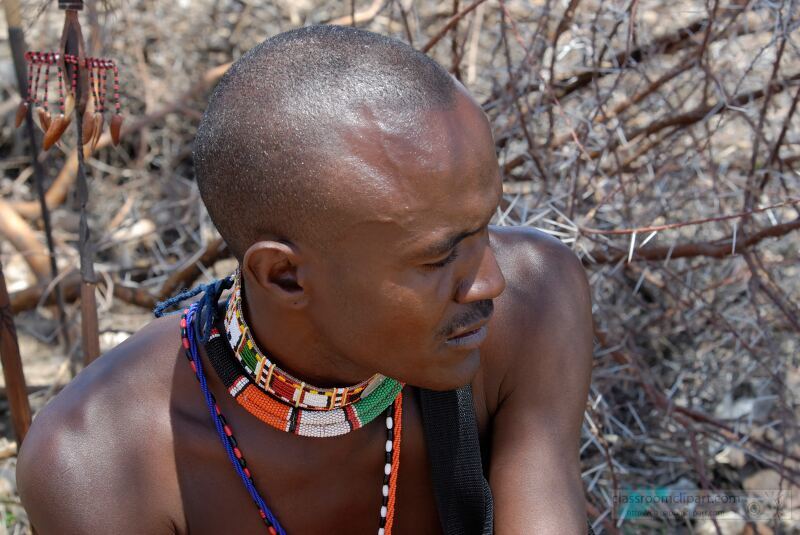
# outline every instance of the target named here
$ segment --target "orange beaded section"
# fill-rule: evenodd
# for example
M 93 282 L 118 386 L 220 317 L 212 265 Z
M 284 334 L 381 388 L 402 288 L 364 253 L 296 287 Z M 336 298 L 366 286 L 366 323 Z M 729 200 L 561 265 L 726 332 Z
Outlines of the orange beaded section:
M 291 408 L 285 404 L 266 395 L 250 382 L 236 398 L 236 401 L 250 413 L 263 422 L 273 427 L 283 431 L 287 431 L 288 427 L 287 423 L 290 416 Z
M 394 421 L 395 429 L 394 434 L 392 458 L 392 471 L 390 477 L 386 522 L 384 530 L 384 535 L 391 535 L 395 511 L 397 480 L 399 475 L 402 423 L 402 403 L 403 397 L 401 392 L 395 400 Z

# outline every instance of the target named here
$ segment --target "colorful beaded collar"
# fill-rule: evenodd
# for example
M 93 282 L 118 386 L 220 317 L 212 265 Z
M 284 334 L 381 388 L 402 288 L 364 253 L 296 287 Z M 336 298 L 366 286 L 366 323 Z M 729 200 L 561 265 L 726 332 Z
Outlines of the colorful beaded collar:
M 185 311 L 181 321 L 181 338 L 188 360 L 199 382 L 218 435 L 226 450 L 230 461 L 251 496 L 266 527 L 269 535 L 287 535 L 284 530 L 257 490 L 251 472 L 228 423 L 208 386 L 197 347 L 193 326 L 197 303 Z M 378 525 L 378 535 L 391 535 L 394 521 L 397 485 L 400 463 L 400 454 L 402 434 L 402 390 L 400 390 L 386 411 L 386 422 L 387 436 L 381 506 Z M 236 365 L 230 356 L 231 348 L 224 340 L 217 329 L 213 328 L 205 349 L 210 361 L 221 378 L 230 376 L 231 369 Z M 229 381 L 223 379 L 227 386 Z
M 282 370 L 265 354 L 258 347 L 245 320 L 242 307 L 241 274 L 237 269 L 225 317 L 225 325 L 228 339 L 238 360 L 252 378 L 255 385 L 273 397 L 297 408 L 325 411 L 342 408 L 355 403 L 378 388 L 387 379 L 382 375 L 378 374 L 354 386 L 339 388 L 322 388 L 311 386 Z
M 390 407 L 402 390 L 403 384 L 393 379 L 377 374 L 368 380 L 351 387 L 326 389 L 310 386 L 282 370 L 263 353 L 255 343 L 242 314 L 240 277 L 237 272 L 225 319 L 225 326 L 228 342 L 236 358 L 228 360 L 223 354 L 209 352 L 209 359 L 229 393 L 244 408 L 262 421 L 280 430 L 303 436 L 316 437 L 331 437 L 341 435 L 364 426 Z M 220 337 L 219 333 L 213 329 L 211 339 Z

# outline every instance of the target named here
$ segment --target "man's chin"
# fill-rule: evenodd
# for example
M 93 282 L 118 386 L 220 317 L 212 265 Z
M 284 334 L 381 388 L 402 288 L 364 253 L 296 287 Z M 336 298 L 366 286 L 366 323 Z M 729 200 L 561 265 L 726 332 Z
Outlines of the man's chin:
M 474 349 L 465 354 L 460 356 L 458 362 L 452 363 L 448 363 L 448 366 L 432 367 L 428 367 L 423 370 L 424 375 L 415 376 L 411 380 L 407 381 L 407 384 L 421 388 L 437 391 L 441 391 L 454 390 L 472 382 L 480 368 L 480 349 Z

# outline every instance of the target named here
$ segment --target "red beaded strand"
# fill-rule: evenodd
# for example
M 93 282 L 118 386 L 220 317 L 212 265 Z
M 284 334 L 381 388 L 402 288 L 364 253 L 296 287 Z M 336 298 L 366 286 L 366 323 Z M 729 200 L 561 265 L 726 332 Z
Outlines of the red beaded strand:
M 44 79 L 43 83 L 44 89 L 44 94 L 42 102 L 42 105 L 45 111 L 49 110 L 48 100 L 49 90 L 49 74 L 51 65 L 52 57 L 48 57 L 48 59 L 45 65 Z M 52 56 L 51 54 L 47 56 Z
M 119 91 L 120 91 L 119 75 L 119 71 L 117 65 L 112 62 L 113 74 L 113 82 L 114 98 L 115 114 L 120 115 L 121 110 L 120 97 Z
M 107 65 L 101 61 L 100 66 L 100 74 L 101 78 L 100 87 L 100 113 L 104 113 L 105 109 L 106 96 L 107 76 L 106 71 Z
M 77 59 L 73 56 L 67 56 L 65 59 L 65 66 L 67 62 L 68 63 L 74 65 L 74 68 L 72 69 L 71 86 L 72 95 L 76 95 L 77 83 L 78 67 L 78 63 Z
M 63 77 L 62 70 L 60 66 L 57 67 L 58 87 L 58 92 L 59 108 L 61 113 L 64 114 L 65 109 L 64 96 L 64 90 Z

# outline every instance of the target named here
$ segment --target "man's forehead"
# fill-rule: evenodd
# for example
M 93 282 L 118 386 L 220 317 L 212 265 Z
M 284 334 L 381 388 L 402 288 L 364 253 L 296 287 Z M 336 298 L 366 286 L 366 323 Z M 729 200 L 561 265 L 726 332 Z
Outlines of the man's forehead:
M 330 133 L 338 149 L 330 155 L 331 183 L 341 209 L 349 214 L 347 224 L 341 229 L 347 234 L 381 235 L 397 244 L 406 241 L 413 243 L 421 238 L 421 233 L 445 233 L 461 227 L 474 225 L 485 219 L 498 200 L 500 180 L 491 131 L 481 110 L 467 95 L 459 93 L 452 109 L 439 109 L 407 116 L 400 114 L 381 115 L 378 110 L 367 105 L 362 107 L 357 115 L 349 115 Z
M 353 114 L 343 120 L 330 135 L 337 139 L 333 167 L 339 167 L 348 174 L 336 178 L 345 186 L 369 194 L 371 189 L 378 193 L 392 193 L 392 204 L 398 201 L 397 196 L 407 194 L 411 203 L 421 190 L 426 196 L 435 195 L 439 186 L 445 186 L 445 193 L 449 193 L 450 187 L 471 187 L 467 179 L 496 172 L 497 166 L 493 140 L 488 123 L 482 111 L 467 95 L 458 93 L 453 109 L 436 109 L 411 114 L 399 113 L 382 114 L 381 110 L 365 105 L 359 109 L 354 121 Z
M 375 248 L 388 258 L 413 258 L 430 257 L 442 253 L 461 238 L 475 233 L 488 223 L 495 211 L 502 192 L 500 177 L 496 169 L 494 173 L 485 174 L 482 180 L 470 181 L 473 185 L 459 188 L 449 194 L 425 196 L 408 191 L 397 197 L 398 202 L 393 205 L 383 204 L 381 210 L 372 205 L 364 208 L 357 217 L 352 218 L 343 235 L 357 247 Z

